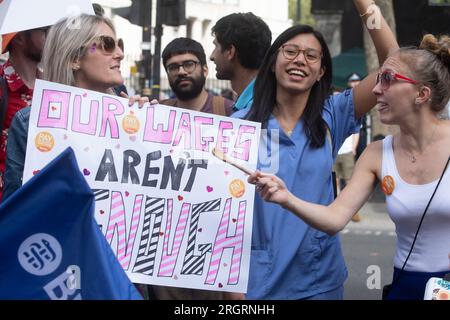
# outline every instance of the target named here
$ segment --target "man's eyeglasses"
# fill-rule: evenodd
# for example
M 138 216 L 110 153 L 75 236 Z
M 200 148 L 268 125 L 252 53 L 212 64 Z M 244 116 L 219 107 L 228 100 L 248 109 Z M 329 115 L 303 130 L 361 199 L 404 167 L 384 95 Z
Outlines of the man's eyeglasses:
M 418 82 L 414 80 L 394 72 L 388 70 L 377 74 L 376 83 L 376 85 L 381 82 L 381 89 L 383 90 L 387 90 L 391 86 L 392 82 L 396 81 L 403 81 L 408 82 L 414 84 L 418 84 Z
M 301 49 L 296 45 L 288 44 L 284 44 L 286 45 L 281 46 L 281 50 L 285 58 L 289 60 L 293 60 L 297 58 L 300 53 L 303 53 L 305 60 L 309 63 L 315 63 L 319 61 L 322 57 L 322 53 L 320 51 L 310 48 L 305 49 Z
M 104 53 L 109 55 L 113 54 L 116 49 L 116 46 L 118 46 L 118 44 L 116 40 L 112 37 L 110 36 L 102 35 L 95 38 L 93 43 L 90 48 L 93 50 L 97 48 L 102 50 Z
M 175 75 L 179 72 L 179 68 L 182 67 L 183 68 L 185 72 L 190 73 L 194 71 L 196 67 L 200 62 L 198 61 L 190 60 L 186 60 L 188 61 L 184 61 L 180 64 L 174 63 L 167 65 L 167 67 L 166 67 L 169 74 L 174 75 Z

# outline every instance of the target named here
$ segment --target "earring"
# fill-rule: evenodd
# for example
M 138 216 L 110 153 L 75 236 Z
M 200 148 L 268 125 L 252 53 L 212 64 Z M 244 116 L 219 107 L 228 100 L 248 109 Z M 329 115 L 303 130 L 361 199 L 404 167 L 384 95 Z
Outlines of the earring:
M 76 71 L 80 69 L 80 67 L 81 66 L 77 65 L 72 67 L 73 71 Z

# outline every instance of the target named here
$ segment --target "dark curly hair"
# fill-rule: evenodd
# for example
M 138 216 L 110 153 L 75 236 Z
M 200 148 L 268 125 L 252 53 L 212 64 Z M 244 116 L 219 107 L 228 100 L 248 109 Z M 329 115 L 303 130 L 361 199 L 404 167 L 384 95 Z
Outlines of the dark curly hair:
M 248 69 L 259 69 L 265 54 L 271 43 L 271 32 L 268 26 L 263 20 L 250 12 L 248 13 L 234 13 L 221 18 L 212 28 L 212 33 L 221 46 L 223 51 L 229 49 L 232 45 L 236 48 L 237 56 L 242 66 Z

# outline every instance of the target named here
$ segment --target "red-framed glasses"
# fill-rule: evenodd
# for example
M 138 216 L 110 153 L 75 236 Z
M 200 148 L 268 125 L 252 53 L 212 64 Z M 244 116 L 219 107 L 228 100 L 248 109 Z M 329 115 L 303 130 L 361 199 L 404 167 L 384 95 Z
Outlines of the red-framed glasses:
M 391 71 L 385 71 L 377 74 L 376 83 L 377 84 L 381 82 L 381 89 L 385 90 L 389 89 L 390 85 L 395 81 L 403 81 L 408 82 L 414 84 L 418 84 L 418 82 L 414 80 L 397 73 L 395 73 Z

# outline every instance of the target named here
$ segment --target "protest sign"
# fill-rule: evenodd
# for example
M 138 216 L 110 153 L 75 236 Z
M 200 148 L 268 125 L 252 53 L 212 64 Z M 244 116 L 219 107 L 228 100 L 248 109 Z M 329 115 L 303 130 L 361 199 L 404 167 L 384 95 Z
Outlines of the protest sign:
M 161 105 L 147 105 L 140 109 L 136 106 L 129 107 L 126 99 L 40 80 L 36 82 L 31 111 L 24 177 L 25 182 L 69 145 L 74 149 L 81 170 L 96 197 L 95 213 L 98 224 L 125 271 L 133 282 L 224 291 L 245 292 L 247 287 L 253 213 L 254 186 L 248 184 L 246 175 L 236 167 L 221 161 L 211 154 L 213 147 L 241 166 L 254 171 L 257 161 L 260 125 L 256 123 Z

